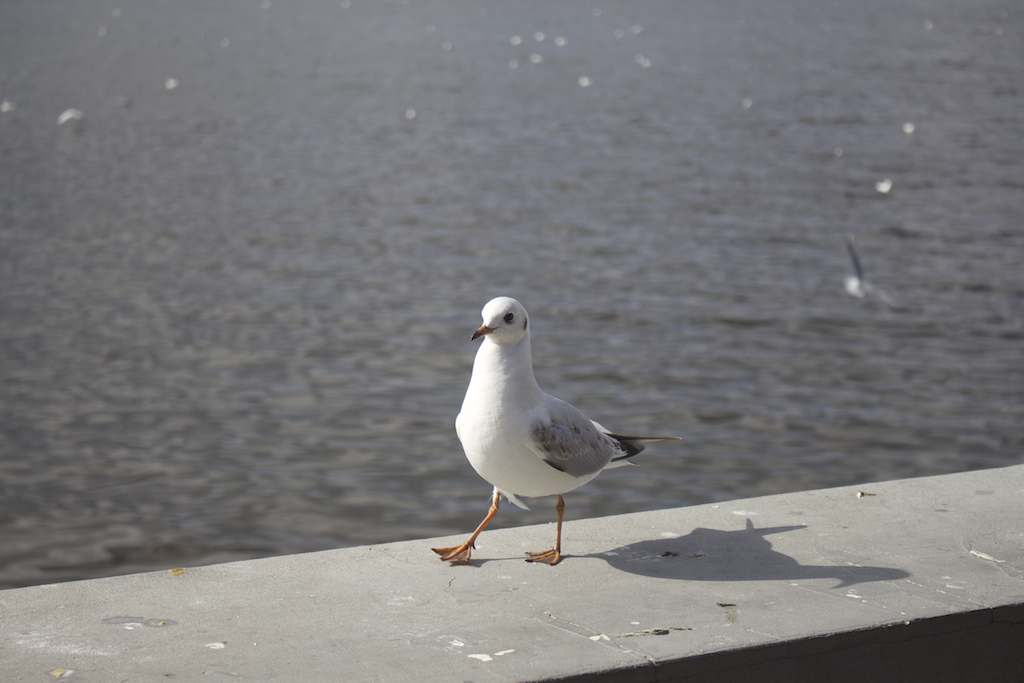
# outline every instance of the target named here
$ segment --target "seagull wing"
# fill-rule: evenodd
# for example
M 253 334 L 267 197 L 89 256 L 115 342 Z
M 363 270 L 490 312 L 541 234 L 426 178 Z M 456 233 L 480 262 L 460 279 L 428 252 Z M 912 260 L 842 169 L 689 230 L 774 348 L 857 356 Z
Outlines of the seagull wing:
M 543 414 L 537 416 L 531 427 L 527 444 L 530 450 L 552 467 L 578 478 L 602 471 L 615 458 L 627 456 L 627 451 L 601 428 L 573 406 L 556 398 L 547 396 L 541 406 Z
M 846 235 L 846 246 L 851 259 L 856 276 L 861 283 L 865 282 L 862 266 L 854 242 L 852 235 Z

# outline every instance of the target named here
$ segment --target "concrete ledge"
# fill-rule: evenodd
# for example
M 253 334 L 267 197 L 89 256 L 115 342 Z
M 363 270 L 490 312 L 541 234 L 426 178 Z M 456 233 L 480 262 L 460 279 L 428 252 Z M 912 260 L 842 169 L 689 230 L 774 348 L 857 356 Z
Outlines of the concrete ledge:
M 522 562 L 523 551 L 549 547 L 552 525 L 484 532 L 471 566 L 447 566 L 428 548 L 463 540 L 462 536 L 322 552 L 162 572 L 0 591 L 0 679 L 14 681 L 120 681 L 195 680 L 204 674 L 225 674 L 248 680 L 279 681 L 716 681 L 1019 681 L 1024 665 L 1024 466 L 801 493 L 567 523 L 564 541 L 567 557 L 555 568 Z

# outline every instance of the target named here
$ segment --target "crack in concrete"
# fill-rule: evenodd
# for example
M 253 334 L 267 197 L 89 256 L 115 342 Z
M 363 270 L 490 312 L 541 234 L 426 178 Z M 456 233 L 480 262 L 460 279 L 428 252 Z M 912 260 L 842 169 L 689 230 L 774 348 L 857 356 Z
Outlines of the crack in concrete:
M 1006 576 L 1013 579 L 1024 580 L 1024 569 L 1013 560 L 999 559 L 988 553 L 974 549 L 973 545 L 973 541 L 964 539 L 961 544 L 968 554 L 976 558 L 990 562 Z
M 746 632 L 762 636 L 763 637 L 768 638 L 774 641 L 780 641 L 784 639 L 772 634 L 747 627 L 743 627 Z
M 654 657 L 643 652 L 639 652 L 626 647 L 622 643 L 613 641 L 608 635 L 589 627 L 567 620 L 559 618 L 549 611 L 544 611 L 543 614 L 549 618 L 545 623 L 565 631 L 585 637 L 592 642 L 610 646 L 622 653 L 634 657 L 642 658 L 648 664 L 656 667 L 660 664 Z M 670 629 L 651 629 L 649 633 L 638 632 L 634 634 L 624 634 L 612 637 L 620 638 L 635 635 L 661 635 L 657 631 L 663 630 L 666 634 L 671 630 L 693 630 L 691 629 L 674 628 Z M 588 631 L 591 635 L 587 636 Z

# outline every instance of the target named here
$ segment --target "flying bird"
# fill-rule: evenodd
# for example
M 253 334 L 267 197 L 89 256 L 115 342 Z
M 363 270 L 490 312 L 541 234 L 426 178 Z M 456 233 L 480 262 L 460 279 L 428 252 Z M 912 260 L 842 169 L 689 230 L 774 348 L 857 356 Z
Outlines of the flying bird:
M 881 299 L 890 306 L 895 308 L 899 306 L 898 302 L 884 290 L 873 285 L 865 275 L 852 235 L 846 235 L 846 244 L 855 274 L 847 276 L 845 282 L 845 288 L 847 293 L 857 298 L 864 298 L 873 294 Z

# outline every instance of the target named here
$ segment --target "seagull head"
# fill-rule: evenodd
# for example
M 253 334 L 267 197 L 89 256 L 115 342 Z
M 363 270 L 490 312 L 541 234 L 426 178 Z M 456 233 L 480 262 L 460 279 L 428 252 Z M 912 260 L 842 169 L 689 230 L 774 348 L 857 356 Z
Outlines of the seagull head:
M 498 297 L 487 303 L 482 310 L 483 325 L 472 334 L 473 341 L 487 335 L 494 343 L 514 345 L 528 335 L 528 319 L 526 309 L 516 300 L 509 297 Z

